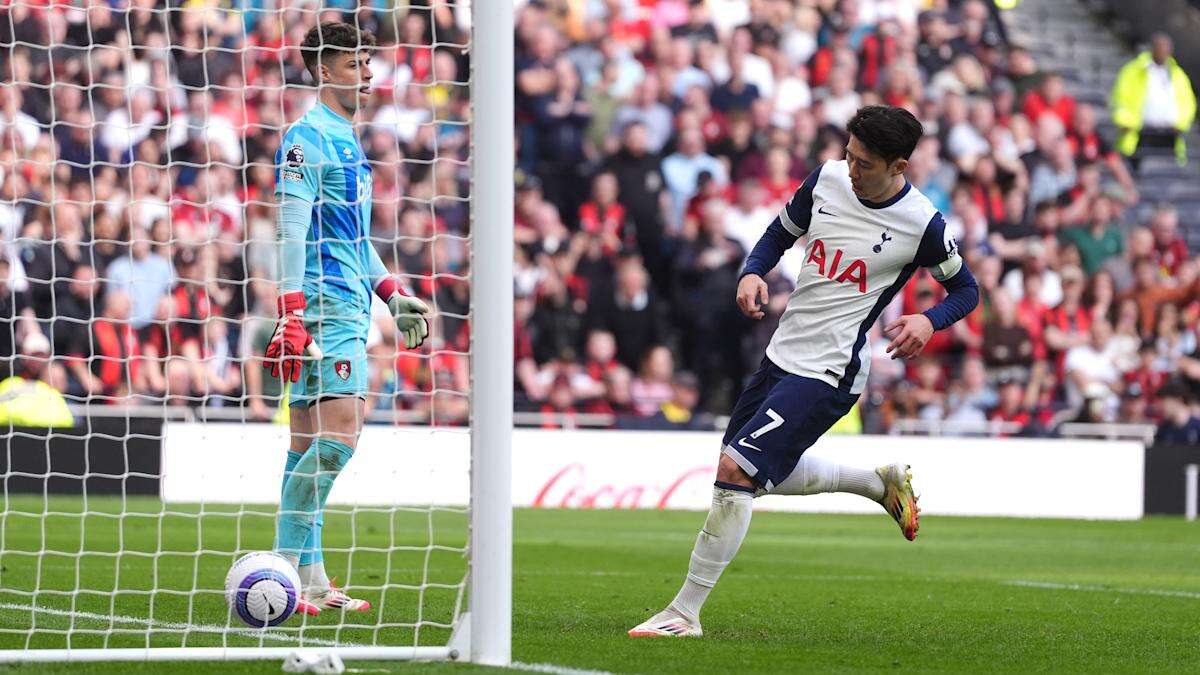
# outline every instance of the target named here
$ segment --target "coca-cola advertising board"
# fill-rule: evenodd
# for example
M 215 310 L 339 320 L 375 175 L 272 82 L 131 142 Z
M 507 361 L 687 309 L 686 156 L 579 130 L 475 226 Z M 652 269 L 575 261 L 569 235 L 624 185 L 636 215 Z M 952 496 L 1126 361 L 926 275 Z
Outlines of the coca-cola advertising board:
M 1142 516 L 1144 447 L 1134 442 L 926 437 L 826 436 L 807 452 L 841 463 L 870 467 L 894 461 L 910 462 L 925 514 L 1126 519 Z M 512 490 L 514 506 L 544 508 L 656 508 L 704 510 L 709 506 L 721 435 L 707 432 L 570 431 L 517 430 L 513 434 Z M 286 427 L 265 424 L 168 423 L 163 448 L 162 498 L 170 502 L 271 503 L 277 501 L 287 439 Z M 398 504 L 465 505 L 469 496 L 470 437 L 465 431 L 367 426 L 351 461 L 335 483 L 329 502 L 335 504 Z M 879 507 L 859 497 L 841 493 L 806 496 L 766 496 L 756 501 L 756 509 L 814 512 L 874 513 Z

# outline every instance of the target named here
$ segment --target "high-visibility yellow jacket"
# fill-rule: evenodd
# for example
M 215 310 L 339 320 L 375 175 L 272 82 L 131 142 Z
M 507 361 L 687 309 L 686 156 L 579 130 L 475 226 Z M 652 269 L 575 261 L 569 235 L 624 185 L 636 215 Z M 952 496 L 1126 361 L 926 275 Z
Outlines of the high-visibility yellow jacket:
M 0 382 L 0 426 L 17 426 L 47 428 L 74 426 L 74 419 L 62 394 L 44 382 L 13 376 Z
M 1115 146 L 1123 154 L 1132 155 L 1137 147 L 1143 120 L 1142 114 L 1149 80 L 1149 67 L 1152 61 L 1152 55 L 1147 50 L 1119 70 L 1110 98 L 1110 104 L 1114 123 L 1122 130 Z M 1197 102 L 1188 76 L 1173 58 L 1168 58 L 1166 65 L 1169 71 L 1176 102 L 1175 127 L 1182 132 L 1186 132 L 1194 122 L 1197 109 Z M 1186 163 L 1186 147 L 1181 133 L 1175 148 L 1177 158 L 1181 164 Z

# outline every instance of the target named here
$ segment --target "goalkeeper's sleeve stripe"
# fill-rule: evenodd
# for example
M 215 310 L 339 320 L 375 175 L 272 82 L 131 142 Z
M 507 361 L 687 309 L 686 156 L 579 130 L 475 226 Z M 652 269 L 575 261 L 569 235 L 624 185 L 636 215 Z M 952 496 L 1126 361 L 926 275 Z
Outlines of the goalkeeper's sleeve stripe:
M 281 245 L 279 261 L 280 294 L 302 290 L 306 262 L 305 253 L 306 234 L 312 214 L 313 203 L 287 194 L 277 210 L 277 239 Z

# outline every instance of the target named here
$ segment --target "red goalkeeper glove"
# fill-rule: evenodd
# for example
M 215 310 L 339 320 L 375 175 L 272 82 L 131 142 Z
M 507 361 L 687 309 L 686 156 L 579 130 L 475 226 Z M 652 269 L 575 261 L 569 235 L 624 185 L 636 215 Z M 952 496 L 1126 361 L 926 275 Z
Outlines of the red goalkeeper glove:
M 313 338 L 304 326 L 303 312 L 306 307 L 306 301 L 302 291 L 282 294 L 278 299 L 279 317 L 275 331 L 266 349 L 264 367 L 270 370 L 272 377 L 279 377 L 281 373 L 284 379 L 296 383 L 300 376 L 302 363 L 301 359 L 305 353 L 316 359 L 320 359 L 322 355 Z

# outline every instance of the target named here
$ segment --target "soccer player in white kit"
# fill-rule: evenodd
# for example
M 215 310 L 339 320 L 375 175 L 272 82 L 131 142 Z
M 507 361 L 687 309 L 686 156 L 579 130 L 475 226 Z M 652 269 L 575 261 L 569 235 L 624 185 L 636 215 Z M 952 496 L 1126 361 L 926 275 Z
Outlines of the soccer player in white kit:
M 947 298 L 923 313 L 902 316 L 884 329 L 892 338 L 887 351 L 894 359 L 918 356 L 932 335 L 968 315 L 978 303 L 978 289 L 936 207 L 904 178 L 907 160 L 923 133 L 921 123 L 905 109 L 885 105 L 862 107 L 846 127 L 850 135 L 844 161 L 827 161 L 810 174 L 765 232 L 745 262 L 735 299 L 743 313 L 760 320 L 768 298 L 764 277 L 801 235 L 809 236 L 796 285 L 759 368 L 738 397 L 724 439 L 710 511 L 696 541 L 684 584 L 668 607 L 628 632 L 633 637 L 702 636 L 699 613 L 711 590 L 740 547 L 750 523 L 753 498 L 765 494 L 803 495 L 845 491 L 877 501 L 896 520 L 907 540 L 916 539 L 919 512 L 907 464 L 892 464 L 868 471 L 803 455 L 806 449 L 852 408 L 865 386 L 870 360 L 869 329 L 919 266 L 926 268 L 948 290 Z

